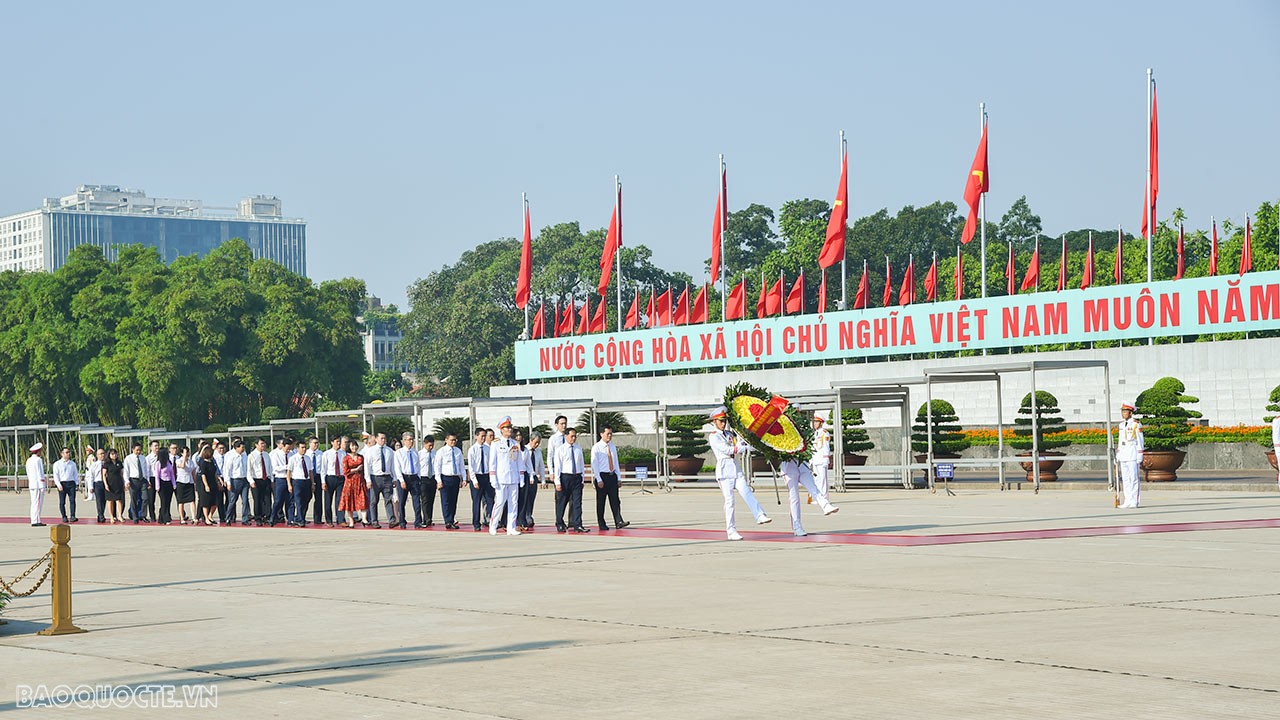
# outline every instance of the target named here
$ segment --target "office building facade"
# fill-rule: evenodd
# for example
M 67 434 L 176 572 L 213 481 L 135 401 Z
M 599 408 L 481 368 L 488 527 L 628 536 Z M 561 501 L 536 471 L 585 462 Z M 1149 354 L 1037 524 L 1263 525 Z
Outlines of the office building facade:
M 201 201 L 149 198 L 144 192 L 105 185 L 83 185 L 71 196 L 45 199 L 41 208 L 0 218 L 0 270 L 52 271 L 64 265 L 72 248 L 86 244 L 98 245 L 108 259 L 115 260 L 120 247 L 137 244 L 155 248 L 166 263 L 187 255 L 203 256 L 228 239 L 239 238 L 246 242 L 254 257 L 272 260 L 301 275 L 306 275 L 306 223 L 300 219 L 283 217 L 280 199 L 264 196 L 243 199 L 236 208 L 206 207 Z

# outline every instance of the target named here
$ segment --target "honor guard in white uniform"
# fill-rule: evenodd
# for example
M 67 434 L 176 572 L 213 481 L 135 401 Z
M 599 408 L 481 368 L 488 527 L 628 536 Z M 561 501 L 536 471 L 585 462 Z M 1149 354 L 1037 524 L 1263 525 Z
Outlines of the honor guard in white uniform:
M 814 414 L 812 419 L 814 451 L 810 464 L 814 484 L 819 491 L 817 495 L 811 493 L 810 502 L 819 495 L 825 498 L 829 493 L 828 479 L 831 455 L 831 436 L 825 428 L 825 416 L 819 412 Z
M 1132 416 L 1136 408 L 1128 403 L 1121 406 L 1122 421 L 1119 425 L 1119 435 L 1116 453 L 1116 461 L 1119 466 L 1124 496 L 1120 509 L 1132 509 L 1139 507 L 1140 495 L 1140 486 L 1138 470 L 1143 458 L 1144 448 L 1144 440 L 1141 424 Z
M 41 527 L 46 525 L 42 521 L 42 508 L 44 496 L 46 489 L 46 480 L 44 472 L 44 462 L 41 454 L 44 446 L 38 442 L 29 448 L 30 456 L 26 462 L 26 470 L 30 500 L 30 517 L 32 526 Z
M 748 445 L 727 427 L 727 409 L 722 405 L 712 413 L 711 418 L 715 429 L 708 438 L 716 459 L 716 480 L 723 494 L 727 534 L 728 540 L 743 540 L 742 536 L 736 531 L 735 518 L 735 490 L 741 495 L 759 525 L 768 523 L 772 521 L 764 512 L 739 468 L 735 456 L 747 450 Z
M 495 490 L 495 497 L 492 507 L 489 529 L 491 535 L 497 535 L 499 523 L 505 509 L 507 521 L 506 534 L 511 536 L 523 534 L 518 528 L 519 520 L 518 491 L 523 482 L 523 475 L 525 471 L 524 454 L 516 440 L 512 437 L 513 427 L 510 417 L 504 417 L 499 425 L 500 436 L 491 445 L 490 457 L 493 464 L 493 482 Z
M 812 469 L 809 463 L 803 463 L 792 460 L 781 462 L 780 471 L 787 484 L 793 533 L 796 537 L 804 537 L 808 533 L 802 528 L 798 486 L 803 485 L 812 499 L 816 499 L 820 505 L 825 516 L 838 512 L 839 508 L 830 503 L 829 498 L 815 482 L 816 464 Z

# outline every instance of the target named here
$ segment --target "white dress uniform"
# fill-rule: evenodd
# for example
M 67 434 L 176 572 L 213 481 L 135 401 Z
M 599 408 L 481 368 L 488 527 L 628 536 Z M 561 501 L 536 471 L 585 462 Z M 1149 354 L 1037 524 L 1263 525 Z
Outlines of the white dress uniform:
M 815 486 L 819 490 L 818 494 L 824 497 L 829 495 L 829 472 L 831 456 L 831 438 L 824 425 L 814 432 L 814 452 L 810 464 Z
M 707 438 L 716 458 L 716 479 L 724 498 L 724 507 L 728 540 L 742 540 L 741 535 L 737 533 L 735 522 L 735 488 L 743 498 L 759 525 L 771 521 L 761 507 L 736 462 L 735 456 L 747 449 L 747 444 L 730 431 L 715 431 Z
M 33 454 L 26 460 L 26 470 L 30 500 L 30 519 L 33 526 L 42 523 L 42 508 L 46 485 L 43 457 Z M 43 445 L 30 451 L 33 453 Z
M 1138 508 L 1140 499 L 1140 486 L 1138 470 L 1143 458 L 1144 440 L 1140 422 L 1132 417 L 1119 423 L 1119 438 L 1116 453 L 1116 460 L 1120 467 L 1124 496 L 1123 502 L 1119 507 L 1123 509 Z
M 507 535 L 522 534 L 517 528 L 519 519 L 518 491 L 523 482 L 522 473 L 526 470 L 523 453 L 514 438 L 499 437 L 491 444 L 489 456 L 493 462 L 491 479 L 495 489 L 495 493 L 489 530 L 492 535 L 498 535 L 498 523 L 505 508 L 507 517 Z M 503 424 L 510 424 L 505 419 Z
M 831 504 L 827 495 L 820 486 L 815 484 L 816 466 L 812 471 L 808 463 L 801 463 L 791 460 L 781 463 L 780 470 L 787 484 L 789 496 L 791 518 L 794 536 L 801 537 L 807 535 L 801 524 L 801 505 L 799 498 L 798 486 L 803 485 L 810 495 L 820 504 L 824 515 L 828 515 L 838 512 L 839 508 Z

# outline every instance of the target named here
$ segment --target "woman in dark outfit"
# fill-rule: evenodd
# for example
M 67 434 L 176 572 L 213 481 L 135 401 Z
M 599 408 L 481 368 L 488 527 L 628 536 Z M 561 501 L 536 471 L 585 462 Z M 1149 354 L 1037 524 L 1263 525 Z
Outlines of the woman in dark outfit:
M 200 452 L 196 467 L 196 485 L 199 497 L 198 509 L 205 525 L 211 526 L 219 524 L 213 518 L 214 512 L 218 505 L 219 493 L 218 495 L 219 484 L 217 468 L 213 458 L 213 450 L 211 446 L 205 445 Z
M 103 465 L 106 507 L 112 524 L 124 522 L 122 511 L 124 504 L 124 489 L 125 483 L 123 475 L 124 467 L 118 452 L 115 448 L 111 448 Z

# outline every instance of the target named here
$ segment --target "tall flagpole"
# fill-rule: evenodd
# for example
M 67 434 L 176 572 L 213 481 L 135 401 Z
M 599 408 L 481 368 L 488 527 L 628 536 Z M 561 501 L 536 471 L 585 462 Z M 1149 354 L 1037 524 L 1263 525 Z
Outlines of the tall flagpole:
M 618 330 L 621 331 L 623 323 L 622 306 L 622 291 L 623 279 L 621 267 L 621 256 L 623 244 L 622 194 L 619 176 L 615 174 L 615 198 L 618 221 L 618 232 L 616 252 L 616 271 L 617 277 L 616 298 Z
M 725 322 L 727 297 L 728 297 L 726 259 L 724 251 L 724 238 L 727 233 L 727 187 L 726 170 L 723 153 L 719 156 L 720 188 L 720 219 L 721 230 L 719 243 L 720 257 L 719 279 L 721 286 L 722 304 L 722 322 Z M 716 282 L 716 278 L 712 278 L 712 282 Z
M 846 273 L 847 253 L 847 225 L 845 229 L 846 237 L 846 251 L 842 254 L 841 263 L 841 295 L 840 310 L 847 309 Z M 840 132 L 840 161 L 843 169 L 847 154 L 847 145 L 843 129 Z M 846 213 L 847 211 L 848 194 L 847 191 L 847 176 L 845 181 Z
M 987 297 L 986 238 L 985 230 L 986 220 L 986 192 L 982 191 L 980 195 L 980 251 L 982 259 L 981 264 L 981 274 L 982 298 Z M 980 131 L 986 131 L 987 115 L 985 109 L 985 102 L 980 102 Z
M 1152 93 L 1154 85 L 1152 67 L 1147 67 L 1147 156 L 1146 205 L 1145 212 L 1147 220 L 1146 246 L 1147 260 L 1147 282 L 1152 282 L 1152 239 L 1155 229 L 1154 225 L 1155 219 L 1152 208 L 1153 182 L 1152 169 Z
M 530 335 L 529 328 L 529 302 L 526 302 L 525 308 L 524 329 L 524 339 L 529 339 Z M 522 226 L 526 222 L 528 214 L 528 203 L 526 193 L 522 192 L 522 218 L 521 216 Z M 531 277 L 532 271 L 531 266 L 529 270 Z M 523 235 L 522 242 L 523 244 Z

